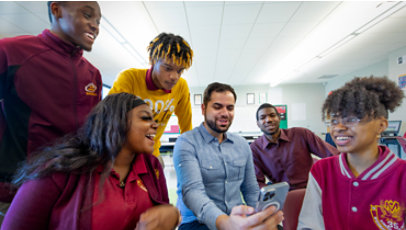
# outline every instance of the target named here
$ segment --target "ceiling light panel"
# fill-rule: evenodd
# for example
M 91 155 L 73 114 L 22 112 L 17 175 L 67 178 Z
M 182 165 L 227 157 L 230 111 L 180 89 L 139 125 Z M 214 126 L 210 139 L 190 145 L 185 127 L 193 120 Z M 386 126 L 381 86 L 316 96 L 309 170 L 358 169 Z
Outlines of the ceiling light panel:
M 347 41 L 351 40 L 354 37 L 349 35 L 362 26 L 384 11 L 390 5 L 385 5 L 385 7 L 376 8 L 376 2 L 342 2 L 332 13 L 328 15 L 323 22 L 319 24 L 317 28 L 304 39 L 299 46 L 298 46 L 283 59 L 278 64 L 278 65 L 270 70 L 270 75 L 278 76 L 277 79 L 270 85 L 274 86 L 276 82 L 287 80 L 301 74 L 301 69 L 305 69 L 309 67 L 303 67 L 306 63 L 313 62 L 314 58 L 327 50 L 330 52 L 339 47 Z

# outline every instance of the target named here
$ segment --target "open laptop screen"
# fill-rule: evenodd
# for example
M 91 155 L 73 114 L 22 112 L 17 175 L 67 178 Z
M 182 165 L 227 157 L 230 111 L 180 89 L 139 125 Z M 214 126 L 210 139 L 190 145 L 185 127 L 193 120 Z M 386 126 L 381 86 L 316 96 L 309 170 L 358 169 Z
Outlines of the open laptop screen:
M 389 121 L 388 122 L 388 126 L 386 130 L 382 133 L 382 136 L 397 136 L 400 130 L 401 125 L 402 121 L 400 120 L 391 120 Z

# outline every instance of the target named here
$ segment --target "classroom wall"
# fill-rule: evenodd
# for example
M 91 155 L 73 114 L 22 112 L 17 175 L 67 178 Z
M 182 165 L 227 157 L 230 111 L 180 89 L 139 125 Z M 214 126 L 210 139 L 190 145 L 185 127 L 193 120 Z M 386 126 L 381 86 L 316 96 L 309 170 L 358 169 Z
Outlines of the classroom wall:
M 393 52 L 390 54 L 388 63 L 389 69 L 388 74 L 389 78 L 397 82 L 398 82 L 399 75 L 405 75 L 406 73 L 406 47 L 403 47 L 403 48 Z M 393 113 L 389 115 L 389 119 L 394 120 L 402 120 L 402 128 L 400 134 L 401 135 L 403 135 L 406 131 L 406 98 L 404 98 L 401 106 L 397 108 L 397 110 Z M 403 63 L 399 65 L 397 61 L 399 56 L 403 56 Z M 404 88 L 403 91 L 406 96 L 406 91 Z
M 297 84 L 293 85 L 283 85 L 271 88 L 268 86 L 233 86 L 237 95 L 237 101 L 235 109 L 235 115 L 233 123 L 230 129 L 231 132 L 240 132 L 254 134 L 259 134 L 261 133 L 256 124 L 256 111 L 260 104 L 266 102 L 277 105 L 287 105 L 288 117 L 288 127 L 305 127 L 310 129 L 320 136 L 325 131 L 325 127 L 321 120 L 321 107 L 324 100 L 324 86 L 321 84 Z M 194 94 L 203 94 L 204 88 L 190 88 L 191 93 L 193 120 L 193 126 L 195 127 L 201 124 L 203 117 L 201 113 L 201 107 L 197 105 L 193 105 Z M 255 93 L 255 104 L 247 104 L 247 93 Z
M 398 64 L 398 57 L 402 56 L 406 56 L 406 47 L 397 50 L 390 53 L 387 59 L 370 66 L 366 67 L 345 75 L 338 76 L 331 80 L 326 84 L 325 95 L 326 95 L 331 91 L 340 87 L 346 82 L 357 76 L 361 77 L 364 76 L 368 76 L 372 75 L 377 76 L 388 76 L 388 78 L 398 83 L 398 77 L 402 74 L 406 74 L 406 63 Z M 402 127 L 400 133 L 403 134 L 406 130 L 406 98 L 404 98 L 402 105 L 395 110 L 395 112 L 389 114 L 389 120 L 402 120 Z M 404 90 L 404 91 L 406 95 L 406 90 Z
M 323 84 L 319 83 L 305 84 L 296 84 L 282 85 L 272 88 L 267 85 L 233 86 L 237 94 L 237 100 L 234 120 L 230 130 L 232 132 L 239 132 L 247 134 L 262 134 L 257 126 L 255 117 L 256 111 L 260 104 L 266 102 L 277 105 L 283 104 L 287 105 L 288 117 L 288 127 L 304 127 L 311 130 L 324 139 L 322 133 L 326 133 L 326 128 L 321 119 L 321 108 L 325 99 L 329 92 L 342 86 L 345 82 L 349 81 L 356 76 L 387 76 L 391 79 L 397 82 L 399 75 L 406 74 L 406 61 L 402 64 L 398 64 L 397 60 L 399 56 L 406 56 L 406 47 L 391 52 L 387 59 L 344 75 L 338 76 Z M 193 113 L 192 120 L 193 127 L 199 126 L 203 120 L 203 116 L 201 112 L 201 105 L 194 105 L 194 94 L 203 94 L 205 87 L 190 88 L 191 93 L 192 113 Z M 389 120 L 403 120 L 400 135 L 406 131 L 406 97 L 401 106 L 393 113 L 389 115 Z M 255 104 L 247 104 L 247 93 L 255 93 Z

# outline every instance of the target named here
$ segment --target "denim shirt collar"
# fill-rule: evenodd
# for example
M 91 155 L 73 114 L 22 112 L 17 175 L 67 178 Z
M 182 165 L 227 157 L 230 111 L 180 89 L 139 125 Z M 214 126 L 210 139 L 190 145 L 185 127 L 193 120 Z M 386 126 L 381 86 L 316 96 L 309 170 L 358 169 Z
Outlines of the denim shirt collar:
M 205 143 L 208 144 L 213 141 L 217 141 L 218 143 L 218 139 L 210 134 L 207 130 L 205 126 L 203 121 L 199 127 L 198 126 L 199 131 L 201 134 Z M 233 136 L 228 133 L 230 132 L 225 132 L 224 134 L 224 138 L 223 142 L 229 142 L 234 143 L 234 141 L 235 141 Z

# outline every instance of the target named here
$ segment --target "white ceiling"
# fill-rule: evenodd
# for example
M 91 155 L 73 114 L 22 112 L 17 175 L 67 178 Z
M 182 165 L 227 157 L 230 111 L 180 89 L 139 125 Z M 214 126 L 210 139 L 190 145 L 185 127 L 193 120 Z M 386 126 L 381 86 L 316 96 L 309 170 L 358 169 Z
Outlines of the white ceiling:
M 284 2 L 270 1 L 263 2 L 241 1 L 235 2 L 199 1 L 178 1 L 174 2 L 140 1 L 112 2 L 104 1 L 100 3 L 103 16 L 100 33 L 91 52 L 84 54 L 102 73 L 104 83 L 111 86 L 120 71 L 131 67 L 142 68 L 148 67 L 147 46 L 154 37 L 161 32 L 169 32 L 183 36 L 191 44 L 195 55 L 192 67 L 183 74 L 191 87 L 205 87 L 209 82 L 217 81 L 237 85 L 259 85 L 275 82 L 282 78 L 282 83 L 322 82 L 321 76 L 342 75 L 387 59 L 388 54 L 399 48 L 406 46 L 406 6 L 400 9 L 365 32 L 360 34 L 322 58 L 316 58 L 309 65 L 301 66 L 302 62 L 321 55 L 322 51 L 339 41 L 360 27 L 352 17 L 365 18 L 367 21 L 376 16 L 369 16 L 367 12 L 377 11 L 390 8 L 400 2 L 334 2 L 330 1 L 316 2 L 307 1 L 303 2 L 289 1 Z M 49 26 L 46 2 L 32 1 L 28 2 L 0 2 L 0 37 L 5 37 L 29 34 L 36 35 Z M 124 40 L 120 42 L 112 35 L 114 30 L 118 31 Z M 335 17 L 340 17 L 341 26 L 330 21 Z M 346 9 L 351 9 L 343 16 L 336 16 Z M 297 73 L 290 79 L 286 71 Z M 300 50 L 304 51 L 306 58 L 298 54 Z

